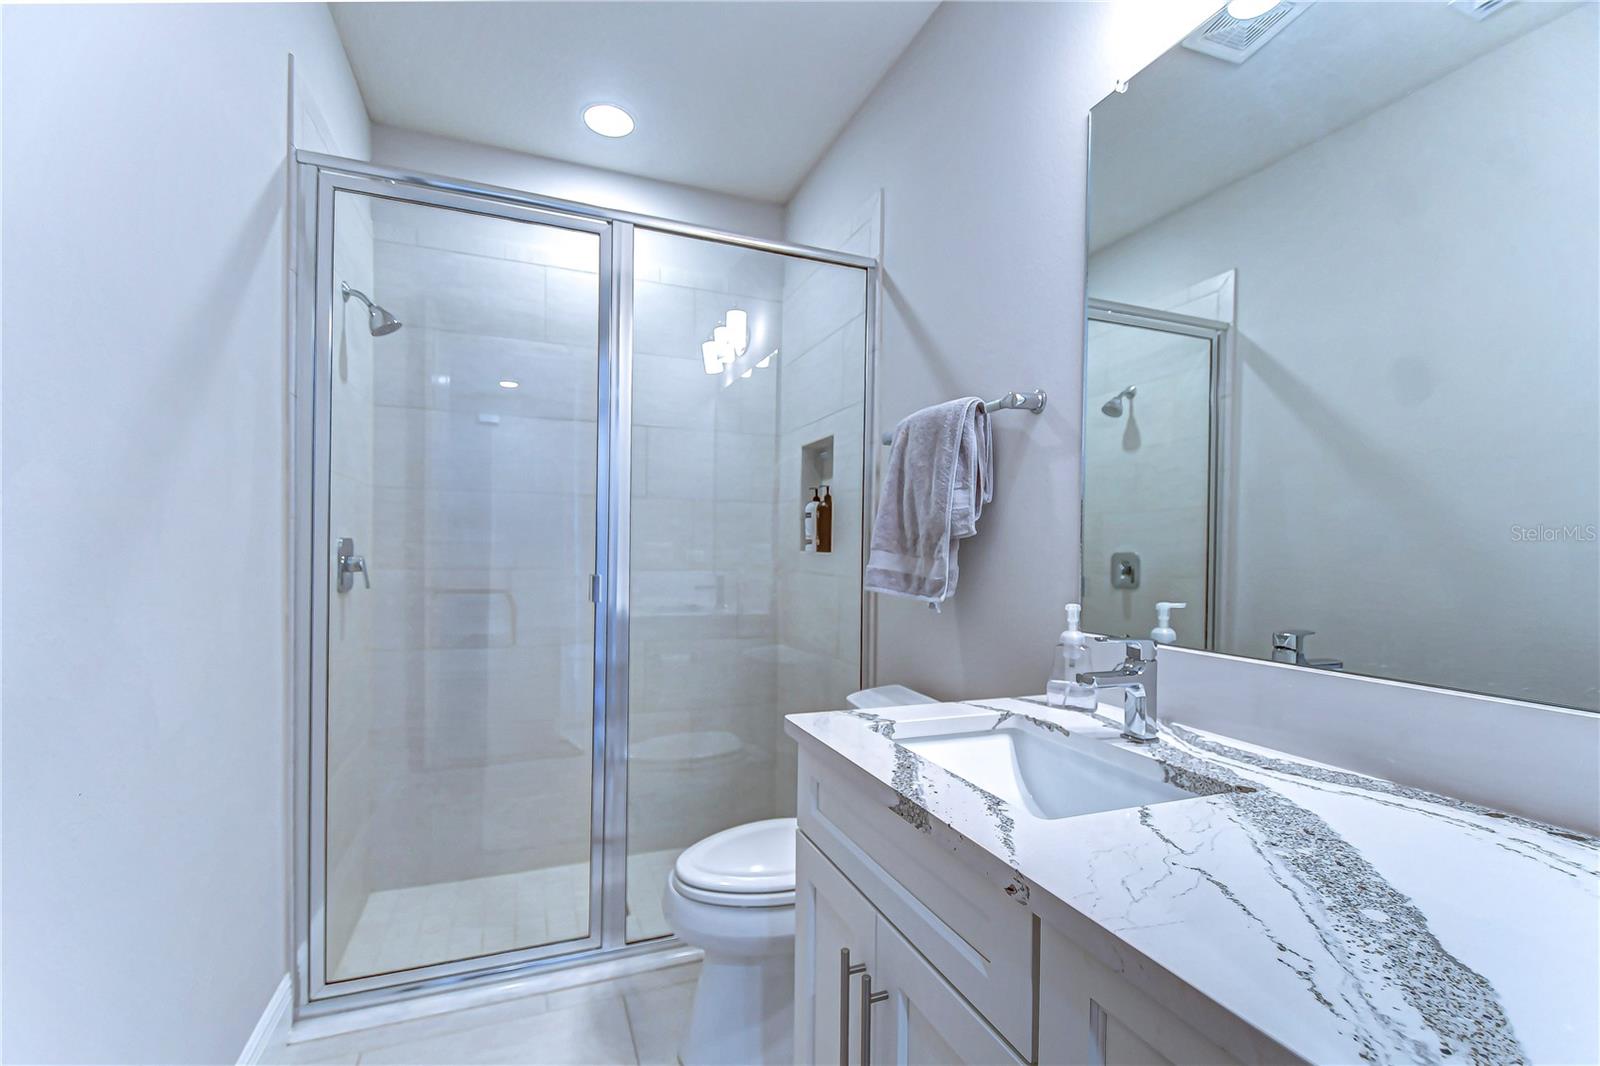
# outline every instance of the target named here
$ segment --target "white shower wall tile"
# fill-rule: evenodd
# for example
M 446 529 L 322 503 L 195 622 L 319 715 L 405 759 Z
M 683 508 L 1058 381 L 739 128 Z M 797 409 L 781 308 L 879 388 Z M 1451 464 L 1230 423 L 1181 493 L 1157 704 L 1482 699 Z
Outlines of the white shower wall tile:
M 860 682 L 860 544 L 864 372 L 866 348 L 865 274 L 844 268 L 796 263 L 785 279 L 784 350 L 779 384 L 777 482 L 777 671 L 776 702 L 778 714 L 837 708 Z M 798 513 L 812 486 L 801 482 L 800 456 L 803 446 L 832 437 L 833 551 L 807 554 L 799 550 Z M 774 806 L 789 812 L 794 801 L 794 748 L 779 732 L 772 744 L 775 760 L 769 786 Z M 850 230 L 875 249 L 877 231 L 863 219 Z
M 492 337 L 409 325 L 385 340 L 385 369 L 377 381 L 376 403 L 387 406 L 411 407 L 570 421 L 596 421 L 599 360 L 594 342 L 572 346 L 508 337 Z M 520 388 L 504 388 L 501 381 L 518 381 Z
M 379 240 L 489 258 L 594 272 L 598 269 L 599 238 L 595 234 L 539 224 L 528 224 L 500 218 L 445 211 L 377 199 L 373 202 L 374 230 Z
M 590 571 L 595 549 L 594 497 L 589 495 L 451 490 L 428 491 L 417 487 L 379 487 L 373 491 L 374 523 L 370 540 L 372 560 L 392 569 L 458 570 L 483 568 L 521 569 L 566 564 L 577 574 Z
M 636 426 L 688 429 L 703 428 L 708 425 L 708 417 L 722 390 L 719 377 L 705 374 L 697 354 L 696 361 L 660 355 L 635 354 L 633 366 L 632 423 Z
M 669 497 L 689 501 L 711 501 L 715 495 L 714 463 L 720 439 L 713 429 L 680 429 L 642 426 L 634 431 L 634 494 L 638 495 L 641 489 L 648 496 Z
M 840 349 L 843 332 L 842 327 L 825 340 L 794 356 L 795 348 L 786 348 L 782 363 L 781 427 L 786 429 L 816 422 L 837 410 L 841 406 L 842 376 L 843 371 Z
M 705 503 L 665 497 L 636 496 L 632 502 L 632 527 L 630 566 L 634 573 L 685 568 L 692 570 L 708 570 L 716 559 L 716 539 L 706 536 L 708 522 Z M 716 529 L 719 539 L 723 531 L 719 524 Z
M 376 484 L 388 487 L 422 486 L 432 490 L 462 490 L 563 493 L 577 495 L 593 493 L 596 481 L 595 461 L 597 438 L 595 423 L 501 416 L 495 422 L 486 422 L 470 411 L 437 411 L 412 408 L 379 407 L 375 414 Z
M 784 344 L 793 351 L 805 352 L 829 335 L 865 311 L 865 285 L 863 272 L 852 268 L 825 265 L 820 267 L 786 297 L 784 307 Z
M 714 459 L 716 498 L 720 500 L 747 501 L 770 501 L 774 499 L 773 459 L 775 450 L 773 434 L 747 434 L 728 432 L 717 432 Z
M 599 334 L 599 297 L 598 278 L 596 274 L 555 268 L 546 268 L 546 316 L 544 340 L 561 345 L 592 350 L 596 347 Z
M 428 328 L 536 341 L 546 340 L 546 268 L 521 262 L 426 247 L 378 241 L 377 246 L 377 283 L 385 304 L 407 323 Z
M 710 339 L 709 330 L 703 334 L 696 324 L 694 290 L 652 281 L 636 280 L 634 295 L 634 352 L 697 361 L 701 359 L 700 342 Z

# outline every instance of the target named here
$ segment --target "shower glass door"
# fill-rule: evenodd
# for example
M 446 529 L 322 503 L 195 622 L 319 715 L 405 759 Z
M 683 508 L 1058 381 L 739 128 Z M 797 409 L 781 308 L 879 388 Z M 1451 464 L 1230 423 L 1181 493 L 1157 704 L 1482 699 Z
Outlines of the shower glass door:
M 1217 400 L 1222 325 L 1130 308 L 1107 311 L 1091 307 L 1085 354 L 1083 534 L 1083 628 L 1100 633 L 1143 635 L 1156 624 L 1156 602 L 1187 604 L 1170 616 L 1180 647 L 1204 648 L 1216 622 L 1212 592 L 1217 578 L 1216 486 L 1220 451 L 1220 413 Z
M 313 720 L 313 852 L 320 850 L 320 874 L 312 874 L 313 987 L 328 994 L 462 972 L 599 946 L 603 683 L 596 675 L 606 633 L 597 615 L 606 523 L 603 442 L 611 234 L 606 223 L 432 190 L 404 193 L 371 179 L 326 175 L 319 193 L 319 325 L 325 359 L 315 386 L 320 479 L 314 524 L 327 591 L 322 635 L 322 720 Z

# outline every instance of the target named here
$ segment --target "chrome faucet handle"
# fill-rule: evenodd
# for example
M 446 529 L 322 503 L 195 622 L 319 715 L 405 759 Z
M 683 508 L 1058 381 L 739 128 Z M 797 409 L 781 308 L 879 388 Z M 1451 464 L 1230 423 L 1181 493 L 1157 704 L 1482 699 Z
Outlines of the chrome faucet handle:
M 1153 640 L 1127 637 L 1097 636 L 1092 639 L 1098 643 L 1120 643 L 1124 645 L 1126 663 L 1147 663 L 1155 661 L 1156 645 Z
M 1305 638 L 1314 635 L 1316 631 L 1307 629 L 1287 629 L 1275 631 L 1272 637 L 1273 647 L 1280 650 L 1301 650 L 1305 642 Z

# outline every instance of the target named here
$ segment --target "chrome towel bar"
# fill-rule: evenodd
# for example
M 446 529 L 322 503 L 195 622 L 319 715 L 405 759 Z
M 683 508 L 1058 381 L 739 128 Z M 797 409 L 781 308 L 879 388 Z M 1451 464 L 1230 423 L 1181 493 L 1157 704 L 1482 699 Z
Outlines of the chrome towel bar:
M 1025 393 L 1013 391 L 1006 393 L 995 399 L 981 401 L 987 413 L 1003 410 L 1023 410 L 1037 415 L 1043 411 L 1047 402 L 1047 393 L 1042 389 L 1035 389 Z M 892 444 L 893 432 L 886 432 L 882 435 L 881 443 L 886 446 Z

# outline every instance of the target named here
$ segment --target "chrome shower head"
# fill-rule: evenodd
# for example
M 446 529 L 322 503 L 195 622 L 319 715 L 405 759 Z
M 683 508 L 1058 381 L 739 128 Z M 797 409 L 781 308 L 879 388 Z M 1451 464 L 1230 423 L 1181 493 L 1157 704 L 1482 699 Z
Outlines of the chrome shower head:
M 1124 399 L 1131 399 L 1136 395 L 1137 387 L 1130 385 L 1101 406 L 1102 413 L 1114 418 L 1121 417 L 1124 412 Z
M 388 335 L 400 329 L 402 325 L 401 321 L 384 308 L 374 302 L 362 292 L 351 287 L 346 283 L 341 283 L 341 293 L 346 302 L 353 296 L 361 301 L 368 308 L 369 324 L 369 332 L 375 337 Z

